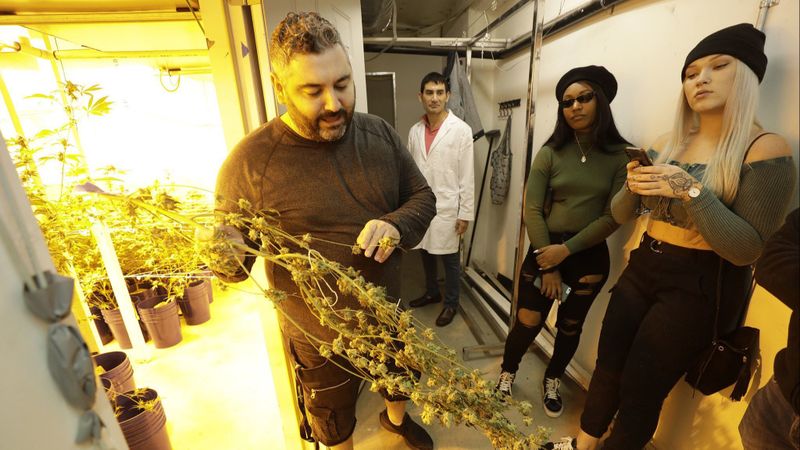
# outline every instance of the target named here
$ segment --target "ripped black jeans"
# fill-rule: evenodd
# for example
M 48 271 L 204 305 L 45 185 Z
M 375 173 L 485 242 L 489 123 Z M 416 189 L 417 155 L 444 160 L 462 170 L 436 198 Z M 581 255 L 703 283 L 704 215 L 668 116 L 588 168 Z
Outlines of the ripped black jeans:
M 562 281 L 573 288 L 570 294 L 558 308 L 556 327 L 557 331 L 553 355 L 544 374 L 547 378 L 560 378 L 574 355 L 579 344 L 583 324 L 592 304 L 608 277 L 610 265 L 609 252 L 606 242 L 568 256 L 558 267 Z M 541 330 L 554 301 L 545 297 L 533 283 L 539 272 L 532 249 L 530 248 L 523 264 L 519 290 L 517 311 L 524 308 L 539 313 L 540 319 L 536 326 L 527 326 L 521 323 L 518 316 L 506 340 L 502 366 L 502 370 L 514 373 L 518 370 L 520 361 L 529 347 Z M 558 234 L 551 234 L 550 238 L 552 243 L 561 243 L 569 237 Z M 601 277 L 590 283 L 580 282 L 581 278 L 594 275 Z

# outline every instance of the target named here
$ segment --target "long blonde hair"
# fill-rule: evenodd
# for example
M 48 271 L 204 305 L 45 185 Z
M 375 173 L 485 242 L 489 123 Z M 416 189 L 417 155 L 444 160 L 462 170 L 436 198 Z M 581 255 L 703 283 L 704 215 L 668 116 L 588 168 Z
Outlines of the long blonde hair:
M 707 167 L 701 182 L 726 204 L 730 205 L 736 197 L 744 158 L 750 143 L 751 127 L 759 124 L 755 117 L 759 96 L 757 76 L 749 67 L 735 58 L 735 76 L 724 109 L 720 137 L 715 149 L 707 162 Z M 699 128 L 699 114 L 690 109 L 682 87 L 673 129 L 667 142 L 656 162 L 665 163 L 685 147 L 691 137 Z

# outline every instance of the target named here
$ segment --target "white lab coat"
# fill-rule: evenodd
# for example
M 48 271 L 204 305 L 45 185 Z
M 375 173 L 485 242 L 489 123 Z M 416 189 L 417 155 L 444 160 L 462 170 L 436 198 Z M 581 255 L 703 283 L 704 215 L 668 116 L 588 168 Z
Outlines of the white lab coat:
M 452 254 L 459 250 L 459 238 L 455 231 L 456 220 L 474 221 L 474 170 L 472 129 L 448 109 L 448 114 L 436 135 L 428 153 L 425 148 L 425 119 L 420 120 L 409 130 L 408 148 L 420 170 L 435 194 L 437 212 L 421 242 L 416 248 L 421 248 L 432 254 Z

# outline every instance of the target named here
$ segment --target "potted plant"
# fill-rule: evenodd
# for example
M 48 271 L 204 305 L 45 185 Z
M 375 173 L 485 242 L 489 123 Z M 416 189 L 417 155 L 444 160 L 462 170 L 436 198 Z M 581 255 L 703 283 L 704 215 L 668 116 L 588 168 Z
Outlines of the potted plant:
M 172 450 L 166 427 L 166 416 L 157 392 L 148 387 L 125 392 L 116 396 L 114 401 L 116 417 L 130 450 Z
M 88 308 L 104 344 L 110 339 L 100 318 L 110 325 L 122 348 L 131 347 L 98 250 L 90 231 L 93 217 L 101 218 L 112 232 L 112 238 L 135 305 L 147 300 L 157 291 L 167 295 L 169 302 L 178 302 L 190 281 L 186 277 L 199 266 L 199 260 L 176 228 L 161 229 L 150 214 L 139 211 L 131 205 L 121 205 L 74 193 L 74 186 L 92 179 L 80 149 L 75 145 L 79 121 L 88 116 L 100 116 L 109 112 L 111 104 L 106 97 L 95 97 L 101 89 L 96 85 L 86 87 L 68 81 L 62 87 L 62 91 L 30 96 L 59 106 L 65 113 L 63 123 L 41 131 L 31 138 L 20 136 L 10 141 L 19 173 L 44 234 L 58 271 L 73 276 L 82 288 Z M 176 210 L 183 204 L 193 205 L 194 199 L 179 200 L 158 183 L 138 191 L 139 198 L 154 202 L 165 209 Z M 98 170 L 93 180 L 110 192 L 122 191 L 121 172 L 112 166 Z M 202 311 L 202 305 L 191 307 L 187 301 L 187 323 L 202 323 L 209 312 Z M 147 328 L 141 320 L 144 337 L 148 340 Z
M 93 287 L 106 277 L 99 253 L 90 231 L 92 214 L 102 214 L 102 207 L 108 202 L 98 202 L 96 198 L 75 195 L 71 187 L 90 178 L 81 150 L 75 144 L 79 121 L 89 116 L 103 116 L 109 112 L 111 103 L 106 97 L 97 97 L 101 87 L 95 85 L 86 87 L 70 82 L 65 82 L 58 91 L 29 96 L 54 106 L 54 111 L 63 111 L 64 115 L 52 127 L 43 129 L 31 136 L 18 136 L 9 140 L 9 147 L 20 177 L 40 226 L 57 271 L 73 277 L 83 293 L 90 313 L 87 319 L 93 321 L 103 344 L 110 342 L 110 333 L 101 319 L 103 306 L 108 306 L 109 300 L 104 292 L 94 292 Z M 104 181 L 103 176 L 96 181 Z
M 126 353 L 121 351 L 113 351 L 96 355 L 93 358 L 96 368 L 97 375 L 103 380 L 107 380 L 110 384 L 110 389 L 117 393 L 131 391 L 136 388 L 133 369 L 129 359 Z

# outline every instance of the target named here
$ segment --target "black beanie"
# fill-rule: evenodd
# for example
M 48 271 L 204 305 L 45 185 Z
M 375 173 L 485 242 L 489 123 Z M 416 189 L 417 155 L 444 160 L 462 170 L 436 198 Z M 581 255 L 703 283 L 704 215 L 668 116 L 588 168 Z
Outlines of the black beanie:
M 614 76 L 605 67 L 601 66 L 589 65 L 591 66 L 580 67 L 574 68 L 565 73 L 557 83 L 555 92 L 557 100 L 562 100 L 564 92 L 571 84 L 580 81 L 588 81 L 593 83 L 599 87 L 603 92 L 609 103 L 613 100 L 617 92 L 617 82 Z
M 767 65 L 767 57 L 764 52 L 765 34 L 748 23 L 741 23 L 723 29 L 713 33 L 703 39 L 691 50 L 687 56 L 681 72 L 681 81 L 685 79 L 686 68 L 695 60 L 713 54 L 723 54 L 732 56 L 746 64 L 758 77 L 759 83 L 763 79 Z

